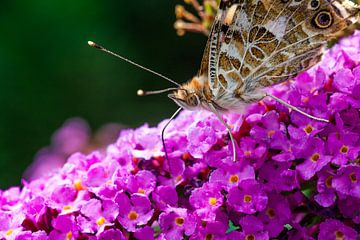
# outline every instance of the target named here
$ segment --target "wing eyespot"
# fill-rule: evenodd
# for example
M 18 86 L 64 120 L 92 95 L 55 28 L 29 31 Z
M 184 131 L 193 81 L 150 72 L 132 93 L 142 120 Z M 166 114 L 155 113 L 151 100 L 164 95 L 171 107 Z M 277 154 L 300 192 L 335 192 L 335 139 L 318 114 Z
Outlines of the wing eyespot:
M 323 11 L 319 11 L 314 17 L 312 22 L 314 26 L 320 29 L 324 29 L 329 27 L 331 26 L 333 22 L 333 18 L 331 13 L 330 12 L 326 10 L 321 10 Z
M 320 6 L 320 1 L 318 0 L 311 0 L 309 3 L 308 9 L 309 8 L 311 10 L 317 10 Z

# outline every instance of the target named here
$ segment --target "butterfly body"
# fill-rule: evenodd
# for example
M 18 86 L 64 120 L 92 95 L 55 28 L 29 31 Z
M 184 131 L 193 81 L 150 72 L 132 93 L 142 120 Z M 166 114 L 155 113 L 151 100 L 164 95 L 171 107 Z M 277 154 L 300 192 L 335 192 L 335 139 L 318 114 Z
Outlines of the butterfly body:
M 263 92 L 265 88 L 288 80 L 319 62 L 329 40 L 339 32 L 358 20 L 359 7 L 348 0 L 222 0 L 210 33 L 198 75 L 183 85 L 176 91 L 169 95 L 177 104 L 186 109 L 193 110 L 200 108 L 211 109 L 210 104 L 218 111 L 233 111 L 243 113 L 247 104 L 258 101 L 267 95 Z

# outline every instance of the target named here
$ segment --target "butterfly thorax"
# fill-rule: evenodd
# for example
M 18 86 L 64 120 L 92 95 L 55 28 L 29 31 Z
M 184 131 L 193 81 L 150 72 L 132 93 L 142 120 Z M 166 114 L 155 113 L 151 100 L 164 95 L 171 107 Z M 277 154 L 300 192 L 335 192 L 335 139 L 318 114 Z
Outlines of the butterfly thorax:
M 243 112 L 243 108 L 249 103 L 258 100 L 259 97 L 255 98 L 253 97 L 258 95 L 251 92 L 248 97 L 247 94 L 239 89 L 239 91 L 233 92 L 224 92 L 220 98 L 213 95 L 213 90 L 210 88 L 209 83 L 207 76 L 201 75 L 203 76 L 195 76 L 189 81 L 183 84 L 179 89 L 168 95 L 176 103 L 181 107 L 188 110 L 193 110 L 204 109 L 209 110 L 209 104 L 211 104 L 219 111 L 223 112 L 230 111 Z

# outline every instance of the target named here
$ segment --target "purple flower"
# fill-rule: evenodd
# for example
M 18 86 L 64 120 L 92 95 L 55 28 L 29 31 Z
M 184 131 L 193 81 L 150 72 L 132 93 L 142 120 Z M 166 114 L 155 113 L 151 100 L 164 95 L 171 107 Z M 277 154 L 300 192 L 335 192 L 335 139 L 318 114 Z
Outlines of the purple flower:
M 245 216 L 240 220 L 240 224 L 242 228 L 242 233 L 241 231 L 240 239 L 248 240 L 249 239 L 264 240 L 268 240 L 269 236 L 268 232 L 264 229 L 264 225 L 263 224 L 260 220 L 253 216 Z
M 135 157 L 140 158 L 145 158 L 143 159 L 148 160 L 153 156 L 163 156 L 164 154 L 162 149 L 162 145 L 160 139 L 159 130 L 155 128 L 149 128 L 147 123 L 141 127 L 135 130 L 132 137 L 135 138 L 132 140 L 138 144 L 134 150 L 132 151 Z
M 103 184 L 108 180 L 109 180 L 109 175 L 107 171 L 101 163 L 97 163 L 99 164 L 93 164 L 89 169 L 87 173 L 86 178 L 84 182 L 86 186 L 93 187 L 97 187 Z
M 246 179 L 255 179 L 255 173 L 253 168 L 249 165 L 247 165 L 243 167 L 242 168 L 240 164 L 233 164 L 233 168 L 226 170 L 219 168 L 214 171 L 210 176 L 209 181 L 211 183 L 217 183 L 221 184 L 222 188 L 227 191 L 231 188 L 235 186 L 238 186 L 240 182 Z
M 159 223 L 161 228 L 164 233 L 166 239 L 181 239 L 183 235 L 191 236 L 194 232 L 197 224 L 196 219 L 192 214 L 189 214 L 187 209 L 183 208 L 168 208 L 166 212 L 162 213 L 159 217 Z
M 347 197 L 347 198 L 339 200 L 338 206 L 342 215 L 345 217 L 350 218 L 352 219 L 354 223 L 359 224 L 360 224 L 360 211 L 359 207 L 360 203 L 360 199 L 358 198 L 354 198 L 350 196 Z
M 80 211 L 81 215 L 77 219 L 81 228 L 83 232 L 93 233 L 97 232 L 101 232 L 100 228 L 104 228 L 106 226 L 111 226 L 119 213 L 119 208 L 117 204 L 110 200 L 106 200 L 100 201 L 95 199 L 91 199 L 83 205 Z
M 12 212 L 8 211 L 1 211 L 0 216 L 0 223 L 1 221 L 0 228 L 0 236 L 4 236 L 17 235 L 13 233 L 15 232 L 21 232 L 21 225 L 25 218 L 25 215 L 20 212 L 22 211 L 16 210 L 18 211 L 13 210 Z
M 309 180 L 312 177 L 325 166 L 331 161 L 331 156 L 326 155 L 324 142 L 321 139 L 317 138 L 310 138 L 307 142 L 304 148 L 297 156 L 305 158 L 305 161 L 297 166 L 296 168 L 299 173 L 305 180 Z
M 334 204 L 336 199 L 336 195 L 335 194 L 336 192 L 332 185 L 332 183 L 334 175 L 331 170 L 327 168 L 318 173 L 318 179 L 317 186 L 318 194 L 314 196 L 315 201 L 324 207 L 328 207 Z
M 115 201 L 119 207 L 119 214 L 117 218 L 120 223 L 130 232 L 135 232 L 137 226 L 146 224 L 152 216 L 154 211 L 151 207 L 151 203 L 147 197 L 137 193 L 133 194 L 130 198 L 124 192 L 120 192 L 115 196 Z
M 269 237 L 275 237 L 279 235 L 281 231 L 283 231 L 284 227 L 283 226 L 288 223 L 290 222 L 290 218 L 291 214 L 289 205 L 286 199 L 280 195 L 279 195 L 275 193 L 271 193 L 273 194 L 268 194 L 269 200 L 268 199 L 268 204 L 265 210 L 261 212 L 259 216 L 258 217 L 262 222 L 264 225 L 264 229 L 268 231 Z
M 291 226 L 291 230 L 287 233 L 287 239 L 296 240 L 314 240 L 314 238 L 309 235 L 309 229 L 305 227 L 302 227 L 300 224 L 296 223 L 293 222 L 290 226 Z
M 326 124 L 318 121 L 312 120 L 298 113 L 293 113 L 291 116 L 292 123 L 295 125 L 289 125 L 288 130 L 290 136 L 292 140 L 297 140 L 299 145 L 301 142 L 305 142 L 306 139 L 311 138 L 315 136 L 324 129 L 324 128 Z
M 125 236 L 123 234 L 120 230 L 114 229 L 109 229 L 109 230 L 102 232 L 98 235 L 97 239 L 102 240 L 115 240 L 113 239 L 120 240 L 126 240 Z
M 207 152 L 216 142 L 217 140 L 216 131 L 212 123 L 216 122 L 214 121 L 199 121 L 197 122 L 196 122 L 190 127 L 187 138 L 190 144 L 189 145 L 188 150 L 190 154 L 196 158 L 200 158 L 204 156 L 202 155 Z M 216 125 L 220 125 L 219 123 Z
M 340 70 L 336 72 L 334 76 L 334 80 L 333 84 L 334 88 L 335 88 L 340 91 L 348 94 L 352 92 L 353 88 L 356 86 L 356 82 L 354 80 L 354 76 L 351 70 L 352 69 L 345 68 L 343 69 L 338 69 Z
M 299 185 L 296 175 L 296 171 L 291 169 L 290 170 L 291 162 L 281 162 L 269 161 L 264 164 L 259 174 L 260 180 L 263 184 L 264 188 L 269 191 L 273 191 L 274 190 L 278 192 L 285 191 L 290 191 L 298 187 Z
M 12 233 L 8 232 L 5 234 L 4 239 L 8 239 L 23 240 L 46 240 L 51 238 L 49 237 L 48 239 L 47 233 L 44 231 L 30 232 L 32 231 L 22 231 L 19 229 L 15 230 Z
M 350 166 L 346 166 L 339 169 L 337 175 L 333 178 L 332 182 L 332 186 L 339 192 L 343 194 L 352 196 L 358 198 L 360 198 L 360 166 L 358 165 L 348 165 Z
M 191 205 L 195 209 L 195 213 L 202 221 L 214 221 L 216 218 L 216 210 L 222 206 L 224 197 L 221 192 L 221 185 L 214 183 L 208 183 L 203 185 L 203 186 L 192 191 L 189 201 Z
M 140 171 L 134 175 L 129 176 L 128 179 L 128 183 L 127 188 L 129 192 L 134 193 L 140 193 L 148 196 L 155 188 L 156 182 L 156 178 L 150 171 L 142 170 L 144 171 Z
M 75 217 L 70 215 L 61 215 L 52 221 L 52 224 L 54 228 L 54 230 L 50 232 L 49 237 L 49 239 L 54 239 L 52 240 L 61 239 L 71 239 L 71 237 L 76 238 L 79 230 L 80 230 L 80 228 L 77 224 L 75 220 Z
M 249 162 L 256 168 L 254 169 L 259 169 L 265 159 L 266 148 L 264 144 L 260 143 L 249 137 L 245 137 L 241 139 L 240 146 L 240 154 L 239 158 L 242 160 L 239 160 L 245 162 Z
M 360 151 L 360 146 L 358 145 L 359 139 L 359 134 L 348 132 L 347 133 L 343 132 L 339 133 L 340 132 L 334 132 L 329 134 L 328 141 L 328 148 L 333 158 L 332 161 L 335 164 L 340 165 L 340 166 L 345 164 L 349 161 L 352 161 L 357 158 L 358 155 Z
M 151 227 L 147 226 L 144 227 L 135 232 L 134 235 L 137 240 L 153 240 L 154 238 L 154 231 Z
M 11 206 L 16 204 L 19 202 L 21 195 L 20 188 L 18 187 L 12 187 L 7 190 L 3 191 L 0 192 L 0 198 L 1 202 L 0 203 L 3 205 L 11 205 Z
M 178 200 L 178 195 L 174 187 L 168 186 L 160 186 L 152 193 L 152 197 L 155 202 L 157 206 L 160 210 L 164 210 L 169 206 L 176 207 Z
M 226 234 L 227 227 L 224 223 L 219 221 L 214 221 L 216 222 L 207 222 L 203 225 L 198 225 L 198 227 L 196 231 L 190 238 L 190 240 L 203 239 L 210 239 L 225 240 L 227 239 Z
M 64 185 L 60 185 L 56 187 L 53 191 L 50 199 L 57 203 L 60 204 L 66 205 L 75 200 L 76 196 L 76 189 L 71 185 L 68 184 Z
M 318 238 L 320 240 L 328 240 L 349 239 L 353 240 L 357 239 L 358 235 L 358 233 L 353 229 L 345 225 L 341 222 L 337 220 L 333 219 L 327 219 L 326 221 L 320 224 L 320 232 Z
M 249 179 L 241 182 L 238 187 L 234 187 L 229 190 L 228 199 L 227 204 L 231 207 L 240 212 L 248 214 L 252 214 L 258 211 L 264 210 L 267 204 L 268 199 L 262 187 L 258 182 L 254 180 Z
M 272 146 L 278 146 L 282 144 L 278 142 L 278 139 L 282 139 L 283 131 L 283 125 L 279 123 L 279 118 L 278 114 L 274 111 L 272 111 L 267 113 L 262 117 L 261 121 L 256 124 L 256 125 L 251 128 L 250 134 L 254 139 L 259 140 L 263 140 L 268 143 Z

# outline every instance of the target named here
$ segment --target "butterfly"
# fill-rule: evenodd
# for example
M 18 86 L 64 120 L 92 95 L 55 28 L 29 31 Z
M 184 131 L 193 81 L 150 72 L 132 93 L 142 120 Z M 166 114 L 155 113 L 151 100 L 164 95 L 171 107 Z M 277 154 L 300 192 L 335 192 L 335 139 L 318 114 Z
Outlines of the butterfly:
M 172 91 L 168 96 L 180 107 L 170 119 L 174 118 L 181 109 L 193 110 L 205 109 L 213 112 L 226 127 L 230 137 L 233 149 L 233 159 L 236 160 L 235 141 L 230 128 L 225 122 L 221 115 L 226 112 L 244 113 L 248 104 L 259 101 L 265 97 L 270 97 L 292 109 L 313 119 L 328 122 L 328 120 L 315 117 L 308 114 L 265 91 L 266 87 L 281 83 L 290 79 L 313 66 L 320 60 L 329 40 L 354 23 L 358 21 L 359 6 L 349 0 L 221 0 L 218 11 L 212 26 L 205 49 L 198 74 L 189 81 L 181 85 L 162 75 L 137 64 L 102 47 L 92 42 L 88 44 L 98 48 L 159 76 L 177 85 L 177 88 L 171 88 L 158 91 L 145 92 L 139 89 L 138 95 L 147 95 Z M 163 128 L 162 137 L 166 158 L 168 158 L 164 138 L 164 132 L 170 121 Z

